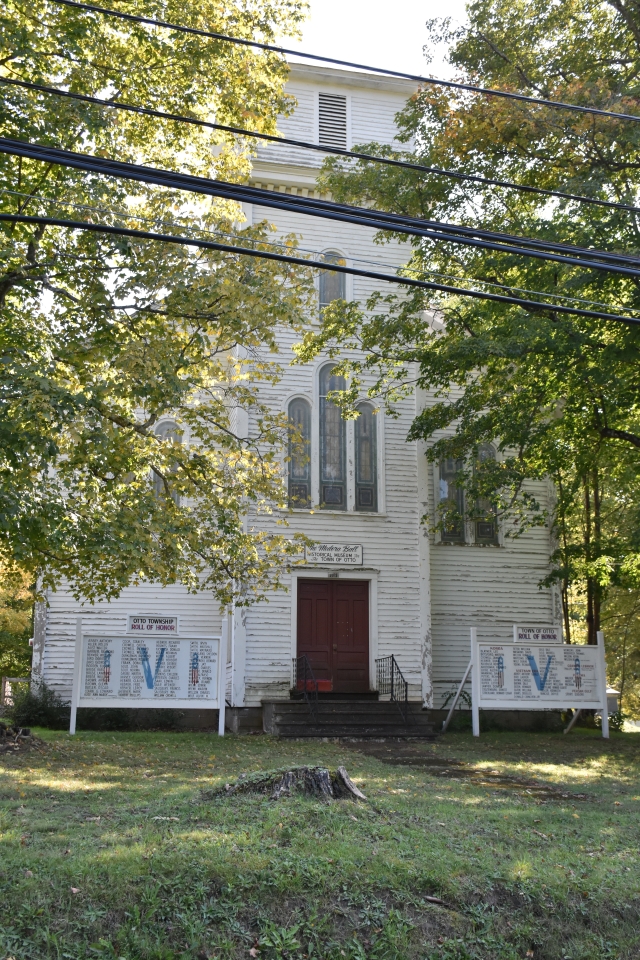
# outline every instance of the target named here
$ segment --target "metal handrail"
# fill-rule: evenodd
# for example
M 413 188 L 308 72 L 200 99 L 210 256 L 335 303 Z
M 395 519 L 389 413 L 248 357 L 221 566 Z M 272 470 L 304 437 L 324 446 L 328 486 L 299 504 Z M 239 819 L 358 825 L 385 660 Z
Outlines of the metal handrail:
M 318 684 L 306 654 L 293 658 L 293 687 L 295 692 L 301 691 L 312 715 L 314 722 L 317 722 L 318 690 Z
M 389 696 L 390 700 L 396 703 L 406 725 L 409 721 L 408 700 L 408 685 L 398 665 L 394 655 L 385 657 L 376 659 L 376 668 L 377 688 L 380 696 Z

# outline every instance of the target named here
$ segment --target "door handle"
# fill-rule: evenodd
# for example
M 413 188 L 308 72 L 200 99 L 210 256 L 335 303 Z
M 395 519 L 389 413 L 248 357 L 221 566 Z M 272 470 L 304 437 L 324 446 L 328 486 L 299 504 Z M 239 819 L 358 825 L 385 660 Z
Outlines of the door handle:
M 333 644 L 333 650 L 336 651 L 337 651 L 338 647 L 337 648 L 337 644 Z

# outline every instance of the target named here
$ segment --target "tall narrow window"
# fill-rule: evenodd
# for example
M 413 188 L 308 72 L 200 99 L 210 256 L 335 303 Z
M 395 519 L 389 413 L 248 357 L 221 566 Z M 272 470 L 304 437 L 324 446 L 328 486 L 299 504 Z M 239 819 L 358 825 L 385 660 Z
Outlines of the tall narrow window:
M 328 365 L 321 370 L 319 387 L 320 439 L 320 490 L 321 507 L 327 509 L 346 510 L 346 481 L 345 422 L 338 407 L 326 398 L 330 391 L 345 389 L 345 379 L 333 373 L 335 367 Z
M 319 270 L 319 304 L 321 310 L 333 301 L 337 299 L 345 299 L 346 295 L 346 289 L 345 274 L 324 269 Z M 344 265 L 344 259 L 336 251 L 330 251 L 323 254 L 321 258 L 322 262 L 339 264 Z
M 325 146 L 347 149 L 347 101 L 346 96 L 333 94 L 319 93 L 318 106 L 318 139 L 320 144 Z
M 373 406 L 369 403 L 362 403 L 357 408 L 359 415 L 355 422 L 355 464 L 356 468 L 355 501 L 356 510 L 372 512 L 377 511 L 377 454 L 376 419 Z
M 441 461 L 439 469 L 439 497 L 440 515 L 442 522 L 441 537 L 442 541 L 464 542 L 464 496 L 462 487 L 458 484 L 458 475 L 463 468 L 463 461 L 450 458 Z
M 475 502 L 474 515 L 475 539 L 477 543 L 498 544 L 498 537 L 497 518 L 495 505 L 485 498 L 480 498 Z M 476 465 L 476 470 L 489 460 L 495 462 L 495 449 L 489 444 L 483 444 L 479 447 Z
M 309 507 L 311 500 L 310 477 L 310 453 L 311 409 L 310 404 L 306 400 L 298 398 L 290 402 L 288 410 L 288 416 L 291 427 L 289 439 L 289 504 L 293 507 Z
M 161 441 L 179 444 L 182 442 L 182 434 L 177 425 L 174 421 L 165 421 L 156 428 L 155 434 Z M 157 497 L 166 495 L 166 488 L 163 478 L 153 471 L 153 485 Z M 174 465 L 169 468 L 166 478 L 169 483 L 170 488 L 172 487 L 170 475 L 176 473 L 177 467 Z M 178 506 L 180 498 L 175 489 L 171 489 L 170 497 Z

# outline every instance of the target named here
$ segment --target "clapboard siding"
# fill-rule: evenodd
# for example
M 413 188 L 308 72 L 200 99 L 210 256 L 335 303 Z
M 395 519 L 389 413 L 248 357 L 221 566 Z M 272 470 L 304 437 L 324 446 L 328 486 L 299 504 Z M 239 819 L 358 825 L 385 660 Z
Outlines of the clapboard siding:
M 77 617 L 82 617 L 83 630 L 120 634 L 125 632 L 128 614 L 180 615 L 180 633 L 220 636 L 221 618 L 212 597 L 206 594 L 190 595 L 182 585 L 172 585 L 164 588 L 151 584 L 142 584 L 136 587 L 127 587 L 117 599 L 93 604 L 79 603 L 63 585 L 58 591 L 49 591 L 48 598 L 46 637 L 42 669 L 44 681 L 66 697 L 71 695 Z
M 469 661 L 470 649 L 470 627 L 476 626 L 480 638 L 506 640 L 511 639 L 513 623 L 524 620 L 546 623 L 554 622 L 554 607 L 552 590 L 538 586 L 549 571 L 550 535 L 547 527 L 535 527 L 516 539 L 505 538 L 502 546 L 463 545 L 431 542 L 431 609 L 433 644 L 434 706 L 439 706 L 443 698 L 461 678 Z M 530 483 L 527 488 L 545 508 L 547 500 L 547 485 Z M 430 515 L 434 515 L 432 489 Z
M 278 117 L 278 129 L 284 137 L 318 144 L 317 113 L 317 92 L 338 93 L 347 97 L 348 105 L 349 148 L 355 145 L 374 141 L 401 146 L 395 139 L 397 131 L 394 118 L 414 89 L 413 84 L 391 78 L 367 78 L 354 74 L 350 76 L 343 72 L 292 64 L 290 80 L 286 90 L 296 99 L 296 108 L 291 115 Z M 284 145 L 272 146 L 260 141 L 257 150 L 258 163 L 290 164 L 309 168 L 320 167 L 325 154 Z

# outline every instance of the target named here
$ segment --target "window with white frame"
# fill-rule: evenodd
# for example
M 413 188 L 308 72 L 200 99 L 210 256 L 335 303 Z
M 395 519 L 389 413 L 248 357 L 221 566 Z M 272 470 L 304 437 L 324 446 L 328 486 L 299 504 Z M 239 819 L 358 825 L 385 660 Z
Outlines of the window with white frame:
M 333 301 L 339 299 L 346 300 L 346 275 L 337 271 L 322 269 L 319 272 L 319 302 L 320 310 L 327 306 Z M 322 254 L 321 262 L 332 264 L 344 265 L 344 259 L 337 251 L 328 251 Z
M 174 421 L 169 420 L 162 423 L 156 427 L 155 432 L 156 437 L 164 443 L 171 443 L 182 444 L 182 433 Z M 167 484 L 170 489 L 169 495 L 174 502 L 179 505 L 180 499 L 175 489 L 171 490 L 170 476 L 162 476 L 153 470 L 153 483 L 155 494 L 159 497 L 167 495 Z M 173 466 L 168 473 L 175 474 L 177 468 Z
M 329 364 L 321 368 L 319 382 L 320 484 L 320 506 L 325 509 L 346 510 L 347 505 L 346 492 L 346 422 L 342 417 L 340 409 L 327 397 L 330 392 L 336 390 L 344 390 L 346 385 L 343 377 L 334 373 L 335 365 Z
M 290 426 L 289 441 L 289 504 L 293 507 L 309 507 L 311 500 L 311 407 L 305 398 L 295 398 L 289 403 L 288 416 Z
M 377 512 L 377 418 L 372 403 L 365 402 L 358 405 L 357 410 L 359 415 L 354 425 L 355 459 L 355 511 L 372 512 Z
M 347 97 L 344 95 L 324 93 L 320 92 L 318 96 L 318 141 L 322 146 L 335 147 L 342 149 L 347 149 L 348 132 L 347 119 Z

